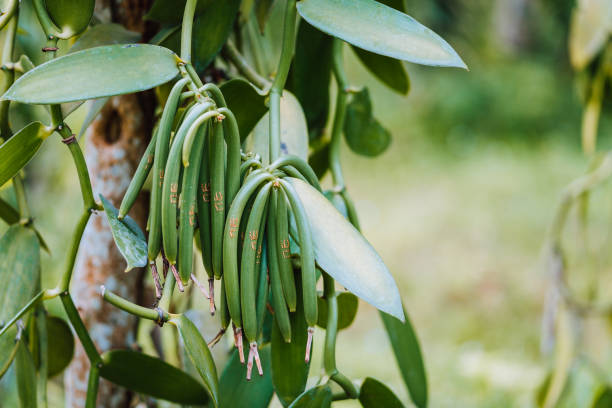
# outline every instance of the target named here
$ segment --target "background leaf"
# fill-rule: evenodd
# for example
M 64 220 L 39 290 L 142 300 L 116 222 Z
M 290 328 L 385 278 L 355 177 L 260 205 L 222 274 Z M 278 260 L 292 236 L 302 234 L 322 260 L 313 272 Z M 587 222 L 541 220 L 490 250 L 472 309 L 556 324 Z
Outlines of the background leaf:
M 338 330 L 344 329 L 350 326 L 354 320 L 358 309 L 358 299 L 354 294 L 347 292 L 343 292 L 337 295 L 338 309 Z M 327 301 L 323 298 L 318 298 L 318 318 L 317 325 L 323 328 L 327 328 Z
M 383 322 L 393 349 L 397 363 L 412 400 L 417 407 L 421 408 L 427 406 L 428 393 L 427 388 L 427 382 L 424 365 L 417 337 L 410 322 L 408 314 L 404 311 L 405 321 L 404 323 L 392 316 L 381 312 L 380 315 Z
M 310 389 L 301 394 L 289 407 L 292 408 L 327 408 L 331 406 L 332 394 L 330 386 L 326 384 L 324 384 Z
M 17 352 L 17 349 L 20 343 L 21 342 L 16 339 L 17 335 L 17 329 L 16 325 L 14 325 L 6 331 L 0 338 L 0 378 L 3 378 L 9 369 Z
M 6 201 L 0 198 L 0 217 L 3 221 L 9 225 L 13 224 L 19 221 L 20 216 L 17 210 L 13 208 L 13 206 Z
M 37 399 L 36 386 L 37 382 L 35 365 L 31 354 L 27 347 L 23 342 L 19 342 L 17 353 L 15 360 L 16 364 L 16 371 L 18 391 L 21 408 L 35 408 L 37 405 Z
M 360 388 L 359 399 L 361 405 L 365 408 L 375 408 L 379 407 L 392 408 L 403 408 L 404 406 L 394 393 L 384 384 L 372 378 L 367 377 Z
M 572 13 L 569 37 L 569 50 L 570 60 L 575 70 L 583 70 L 603 48 L 607 41 L 612 30 L 612 3 L 608 0 L 579 0 Z
M 312 232 L 316 260 L 318 265 L 342 285 L 356 295 L 377 308 L 401 319 L 404 317 L 400 295 L 394 280 L 381 258 L 374 249 L 365 239 L 334 207 L 324 196 L 311 186 L 299 179 L 289 178 L 305 208 L 306 213 Z
M 179 369 L 157 358 L 141 353 L 129 350 L 112 350 L 104 353 L 102 357 L 103 365 L 100 370 L 100 375 L 110 381 L 131 390 L 176 403 L 190 405 L 205 405 L 209 400 L 207 391 L 197 380 Z
M 396 91 L 401 94 L 407 94 L 410 87 L 409 77 L 401 61 L 392 58 L 369 52 L 357 47 L 352 46 L 353 50 L 361 62 L 371 73 L 391 89 Z
M 344 133 L 348 146 L 356 153 L 365 156 L 374 157 L 380 155 L 387 149 L 391 142 L 391 135 L 372 115 L 372 108 L 368 90 L 365 88 L 362 90 L 353 94 L 351 99 L 347 106 L 344 127 Z
M 215 408 L 219 403 L 219 383 L 215 364 L 209 349 L 206 343 L 193 323 L 185 315 L 181 315 L 171 320 L 177 327 L 188 355 L 192 363 L 195 367 L 203 380 L 206 388 L 213 401 Z
M 48 376 L 51 377 L 60 373 L 66 368 L 72 359 L 74 354 L 74 338 L 69 325 L 62 318 L 51 316 L 47 316 L 46 320 L 48 341 Z
M 298 11 L 303 18 L 318 29 L 368 51 L 398 59 L 425 65 L 458 67 L 466 68 L 465 64 L 448 43 L 435 33 L 409 16 L 374 0 L 302 0 L 297 5 Z
M 142 91 L 169 81 L 178 74 L 176 55 L 166 48 L 147 44 L 132 44 L 130 45 L 112 45 L 92 48 L 66 55 L 40 65 L 21 76 L 4 95 L 2 98 L 30 104 L 51 104 L 98 98 Z
M 219 386 L 220 408 L 267 408 L 272 398 L 274 391 L 272 383 L 270 345 L 268 344 L 259 349 L 259 353 L 264 374 L 262 377 L 255 373 L 250 381 L 245 380 L 246 367 L 239 361 L 238 351 L 234 351 L 230 360 L 225 367 L 221 376 Z
M 86 29 L 93 15 L 95 0 L 45 0 L 46 9 L 50 17 L 61 31 L 69 36 L 73 36 L 81 32 Z
M 117 246 L 127 263 L 126 272 L 135 267 L 143 267 L 147 265 L 147 246 L 144 234 L 133 220 L 128 215 L 122 220 L 117 219 L 118 210 L 107 200 L 102 196 L 100 196 L 114 240 Z
M 236 78 L 225 82 L 220 86 L 228 107 L 234 114 L 238 123 L 241 140 L 242 142 L 248 136 L 255 126 L 267 112 L 268 108 L 265 103 L 266 96 L 261 94 L 246 80 L 240 78 Z
M 71 53 L 95 47 L 109 45 L 134 43 L 140 40 L 141 34 L 128 30 L 119 24 L 111 23 L 106 23 L 94 26 L 87 30 L 72 46 L 68 52 Z
M 167 24 L 177 24 L 182 21 L 186 0 L 155 0 L 148 13 L 146 14 L 145 19 Z M 212 0 L 198 0 L 196 8 L 196 16 L 203 12 L 210 4 L 215 2 Z
M 32 158 L 37 152 L 45 138 L 50 134 L 40 122 L 33 122 L 22 129 L 1 145 L 0 146 L 0 187 L 4 184 L 18 173 Z

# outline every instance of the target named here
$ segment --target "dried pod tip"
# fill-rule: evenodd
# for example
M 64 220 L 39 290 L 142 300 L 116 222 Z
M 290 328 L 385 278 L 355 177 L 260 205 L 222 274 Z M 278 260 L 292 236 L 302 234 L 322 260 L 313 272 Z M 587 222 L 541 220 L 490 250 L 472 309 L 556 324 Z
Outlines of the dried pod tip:
M 258 352 L 257 342 L 251 342 L 249 346 L 249 351 L 247 367 L 247 377 L 246 375 L 247 380 L 251 380 L 251 376 L 253 364 L 254 359 L 258 370 L 258 374 L 263 377 L 263 371 L 260 358 Z
M 245 362 L 242 337 L 242 332 L 241 328 L 234 325 L 234 339 L 235 345 L 238 349 L 240 360 L 240 361 L 243 365 Z
M 184 292 L 184 286 L 181 280 L 175 265 L 171 263 L 170 268 L 173 274 L 179 290 L 180 292 Z
M 311 353 L 311 349 L 314 332 L 314 327 L 308 327 L 307 331 L 308 335 L 307 336 L 307 340 L 305 358 L 305 363 L 309 363 Z
M 216 311 L 216 307 L 214 301 L 214 279 L 209 279 L 209 292 L 210 296 L 209 299 L 210 307 L 210 311 L 211 315 L 214 315 Z
M 102 297 L 104 297 L 105 293 L 105 287 L 106 286 L 102 285 L 100 287 L 100 292 Z

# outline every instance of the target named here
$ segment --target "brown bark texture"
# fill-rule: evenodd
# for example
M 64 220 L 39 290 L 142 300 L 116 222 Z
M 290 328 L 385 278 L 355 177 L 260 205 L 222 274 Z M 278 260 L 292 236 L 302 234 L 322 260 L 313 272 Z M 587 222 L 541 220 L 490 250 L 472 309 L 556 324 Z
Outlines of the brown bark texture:
M 71 285 L 71 291 L 78 309 L 93 340 L 100 352 L 113 349 L 134 347 L 136 339 L 136 318 L 103 302 L 100 295 L 100 285 L 105 285 L 107 289 L 135 302 L 141 302 L 143 270 L 133 270 L 124 274 L 126 264 L 114 242 L 104 214 L 100 211 L 91 217 L 82 239 Z M 155 99 L 152 92 L 112 97 L 87 131 L 85 154 L 95 196 L 101 194 L 118 207 L 151 135 Z M 127 29 L 141 33 L 146 42 L 150 29 L 141 18 L 151 5 L 152 0 L 106 0 L 96 2 L 96 17 L 103 22 L 116 22 L 124 25 Z M 73 361 L 65 374 L 66 407 L 82 408 L 85 404 L 89 364 L 83 348 L 78 343 Z M 129 406 L 131 394 L 101 378 L 98 394 L 97 406 L 112 408 Z M 144 229 L 148 197 L 141 195 L 129 213 Z

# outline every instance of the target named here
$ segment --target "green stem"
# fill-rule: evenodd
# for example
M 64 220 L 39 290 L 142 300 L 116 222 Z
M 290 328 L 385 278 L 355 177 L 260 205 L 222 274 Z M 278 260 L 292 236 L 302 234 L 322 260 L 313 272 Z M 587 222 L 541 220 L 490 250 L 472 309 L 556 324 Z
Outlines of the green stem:
M 326 300 L 328 310 L 326 331 L 324 347 L 324 369 L 328 376 L 342 388 L 350 398 L 357 398 L 358 391 L 352 382 L 348 378 L 338 371 L 335 358 L 336 354 L 335 352 L 338 327 L 338 307 L 337 298 L 335 290 L 335 284 L 333 278 L 327 274 L 323 272 L 324 286 L 324 296 Z
M 37 393 L 39 397 L 40 404 L 43 408 L 47 408 L 47 387 L 48 365 L 48 336 L 47 329 L 46 310 L 40 305 L 36 310 L 36 324 L 38 333 L 39 349 L 38 347 L 39 367 L 39 381 L 37 382 L 38 388 Z
M 57 289 L 60 292 L 64 292 L 68 291 L 73 271 L 76 258 L 83 233 L 91 215 L 91 210 L 86 209 L 81 216 L 77 225 L 73 233 L 69 249 L 67 254 L 67 258 L 63 273 L 58 284 Z
M 54 23 L 51 19 L 47 12 L 46 7 L 43 0 L 33 0 L 33 3 L 36 14 L 43 30 L 45 34 L 48 39 L 60 38 L 61 33 L 59 32 L 61 31 Z
M 232 41 L 228 40 L 223 50 L 223 54 L 238 70 L 245 78 L 262 90 L 266 89 L 271 86 L 271 83 L 257 72 L 253 67 L 251 67 L 246 59 L 238 50 Z
M 271 163 L 280 156 L 280 100 L 288 75 L 295 48 L 295 31 L 296 17 L 297 13 L 295 0 L 288 0 L 286 4 L 283 33 L 283 37 L 281 53 L 279 62 L 275 77 L 270 92 L 270 152 L 269 157 Z
M 41 291 L 24 306 L 10 321 L 3 325 L 0 331 L 0 337 L 17 321 L 43 298 L 45 294 L 45 291 Z
M 17 174 L 13 179 L 13 185 L 17 200 L 20 216 L 20 223 L 27 224 L 31 221 L 29 207 L 27 202 L 25 189 L 23 181 L 21 175 Z
M 163 289 L 162 296 L 159 302 L 158 307 L 162 310 L 169 311 L 170 303 L 176 282 L 172 273 L 168 273 L 167 277 L 164 283 L 164 287 Z
M 182 23 L 180 56 L 182 60 L 189 64 L 191 63 L 191 56 L 192 48 L 191 44 L 193 24 L 197 0 L 187 0 L 185 7 L 184 12 Z
M 5 26 L 16 13 L 18 9 L 19 0 L 10 0 L 7 6 L 2 10 L 2 14 L 0 17 L 0 31 Z
M 85 408 L 96 408 L 96 403 L 98 390 L 99 380 L 99 368 L 100 368 L 98 364 L 91 364 L 90 369 L 86 399 Z
M 15 13 L 15 18 L 11 19 L 5 35 L 5 39 L 2 51 L 2 79 L 0 91 L 3 94 L 9 89 L 13 82 L 15 76 L 14 71 L 7 66 L 13 62 L 13 55 L 14 45 L 18 23 L 18 15 Z M 4 100 L 0 102 L 0 139 L 7 140 L 12 134 L 9 125 L 9 112 L 10 100 Z
M 66 291 L 60 294 L 60 298 L 61 300 L 68 318 L 80 341 L 92 366 L 101 363 L 101 357 L 96 348 L 80 316 L 68 291 Z
M 333 43 L 332 56 L 332 63 L 334 75 L 338 88 L 337 93 L 335 110 L 331 138 L 329 157 L 330 168 L 335 188 L 342 191 L 345 187 L 342 169 L 340 161 L 340 150 L 344 123 L 346 112 L 347 98 L 349 85 L 345 74 L 342 51 L 343 47 L 343 41 L 334 37 Z
M 104 286 L 101 287 L 103 299 L 118 308 L 126 312 L 139 317 L 150 320 L 155 321 L 159 324 L 167 322 L 170 317 L 168 313 L 160 308 L 156 310 L 144 307 L 133 303 L 107 290 L 106 290 Z

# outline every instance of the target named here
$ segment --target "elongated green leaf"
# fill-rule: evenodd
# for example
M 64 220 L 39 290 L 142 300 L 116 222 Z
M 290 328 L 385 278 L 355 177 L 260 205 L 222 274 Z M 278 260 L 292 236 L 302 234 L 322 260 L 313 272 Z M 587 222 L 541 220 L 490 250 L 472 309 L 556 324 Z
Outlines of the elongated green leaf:
M 305 117 L 300 104 L 293 94 L 285 90 L 280 102 L 281 130 L 281 155 L 296 155 L 307 161 L 308 155 L 308 131 Z M 250 143 L 251 150 L 261 155 L 263 162 L 267 161 L 269 153 L 269 112 L 260 119 L 253 132 L 253 137 Z
M 190 360 L 197 370 L 201 377 L 215 407 L 219 406 L 219 383 L 215 364 L 209 349 L 205 341 L 193 323 L 184 315 L 171 319 L 171 321 L 178 329 Z
M 267 408 L 272 398 L 274 391 L 272 383 L 270 345 L 268 344 L 259 349 L 259 353 L 262 365 L 264 375 L 260 377 L 259 375 L 254 375 L 250 381 L 246 381 L 245 376 L 245 366 L 240 363 L 237 351 L 234 351 L 220 378 L 219 392 L 221 408 Z
M 296 96 L 304 110 L 310 139 L 315 140 L 322 135 L 328 120 L 329 110 L 329 92 L 332 68 L 332 38 L 313 27 L 305 21 L 301 21 L 298 29 L 296 50 L 288 88 Z
M 68 365 L 72 359 L 74 354 L 74 338 L 71 330 L 68 324 L 61 318 L 52 316 L 48 316 L 46 320 L 48 341 L 48 376 L 51 377 L 61 373 Z
M 92 48 L 66 55 L 38 66 L 20 77 L 3 96 L 2 98 L 32 104 L 51 104 L 98 98 L 141 91 L 157 86 L 170 80 L 178 74 L 176 55 L 169 50 L 159 46 L 144 44 L 132 44 L 130 45 L 112 45 Z
M 603 48 L 608 40 L 609 36 L 612 31 L 612 3 L 608 0 L 579 0 L 573 12 L 570 26 L 569 41 L 569 50 L 571 65 L 577 70 L 583 70 Z
M 102 357 L 103 365 L 100 369 L 100 376 L 114 383 L 134 391 L 176 403 L 190 405 L 205 405 L 209 399 L 206 389 L 193 377 L 177 368 L 157 358 L 141 353 L 129 350 L 112 350 L 104 353 Z
M 0 378 L 4 378 L 3 377 L 11 365 L 16 354 L 20 342 L 17 338 L 17 327 L 14 325 L 6 331 L 0 338 Z
M 183 14 L 186 3 L 186 0 L 155 0 L 149 11 L 145 16 L 145 19 L 154 21 L 165 24 L 179 24 L 182 20 Z M 215 0 L 198 0 L 195 14 L 196 16 L 202 13 Z
M 381 55 L 369 52 L 357 47 L 352 47 L 356 55 L 366 68 L 380 80 L 390 88 L 402 94 L 407 94 L 409 90 L 410 84 L 408 75 L 401 61 Z
M 418 340 L 409 319 L 408 315 L 404 310 L 405 321 L 403 323 L 394 317 L 382 312 L 380 314 L 391 343 L 399 368 L 412 400 L 417 407 L 421 408 L 427 406 L 428 395 L 426 374 Z
M 350 292 L 344 292 L 337 295 L 338 309 L 338 330 L 346 328 L 350 326 L 354 320 L 358 309 L 358 298 Z M 327 327 L 327 301 L 323 298 L 318 298 L 318 318 L 317 325 L 323 328 Z
M 46 9 L 53 21 L 61 31 L 71 37 L 81 32 L 86 29 L 93 15 L 95 0 L 45 0 Z
M 141 34 L 125 29 L 122 25 L 113 23 L 107 23 L 94 26 L 88 30 L 81 36 L 79 38 L 70 49 L 69 53 L 72 53 L 95 47 L 117 44 L 127 44 L 136 42 L 140 39 Z
M 37 406 L 36 385 L 37 381 L 36 374 L 36 370 L 32 356 L 26 345 L 22 342 L 19 342 L 16 358 L 16 373 L 19 398 L 22 408 L 34 408 Z
M 118 210 L 107 200 L 102 196 L 100 196 L 111 230 L 114 239 L 117 246 L 127 263 L 126 272 L 135 267 L 143 267 L 147 265 L 147 246 L 144 234 L 135 222 L 128 216 L 120 220 L 117 218 Z
M 233 112 L 238 123 L 241 140 L 243 142 L 255 126 L 267 112 L 268 108 L 265 103 L 266 98 L 265 94 L 260 94 L 249 82 L 239 78 L 236 78 L 223 83 L 220 88 L 223 94 L 229 109 Z
M 305 362 L 305 357 L 307 338 L 307 332 L 308 326 L 305 319 L 301 294 L 302 290 L 298 279 L 296 279 L 297 305 L 296 312 L 290 313 L 291 329 L 291 343 L 285 342 L 276 322 L 273 323 L 271 337 L 272 380 L 276 394 L 283 405 L 287 406 L 303 392 L 306 386 L 310 364 Z
M 380 407 L 393 408 L 403 408 L 404 406 L 391 390 L 384 384 L 372 378 L 366 378 L 361 387 L 359 397 L 359 401 L 364 408 L 376 408 Z
M 194 21 L 193 37 L 192 41 L 193 63 L 195 68 L 200 72 L 205 69 L 219 52 L 230 34 L 232 27 L 240 6 L 240 0 L 225 0 L 221 2 L 212 2 Z
M 351 102 L 347 105 L 346 116 L 344 126 L 344 134 L 348 145 L 355 153 L 366 156 L 373 157 L 380 155 L 387 149 L 391 142 L 391 136 L 389 132 L 381 126 L 379 122 L 372 116 L 372 109 L 368 89 L 364 89 L 352 95 Z
M 298 11 L 303 18 L 321 31 L 337 37 L 368 51 L 398 59 L 425 65 L 458 67 L 466 68 L 465 64 L 448 43 L 435 33 L 406 14 L 373 0 L 302 0 L 297 5 Z
M 327 408 L 331 407 L 332 397 L 331 387 L 327 384 L 323 384 L 308 390 L 301 394 L 288 408 Z M 381 408 L 384 405 L 380 405 Z
M 299 179 L 289 178 L 305 208 L 307 217 L 311 228 L 317 264 L 348 290 L 372 305 L 402 320 L 404 316 L 400 295 L 394 280 L 381 258 L 374 249 L 367 241 L 334 207 L 322 194 L 308 184 Z
M 0 218 L 6 223 L 10 225 L 15 223 L 19 221 L 19 213 L 7 202 L 0 198 Z
M 40 122 L 34 122 L 23 128 L 0 146 L 0 187 L 4 184 L 18 173 L 31 159 L 37 152 L 45 138 L 50 134 Z
M 38 282 L 40 270 L 40 247 L 38 239 L 34 231 L 29 228 L 16 224 L 9 228 L 0 240 L 0 281 L 4 283 L 0 287 L 0 322 L 6 322 L 10 319 L 33 298 Z

